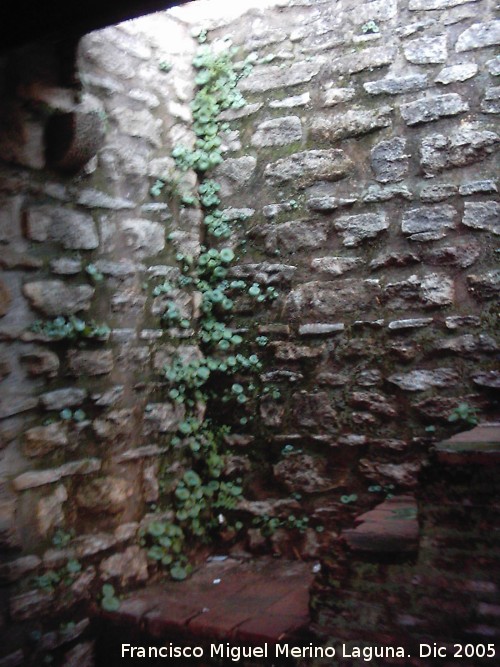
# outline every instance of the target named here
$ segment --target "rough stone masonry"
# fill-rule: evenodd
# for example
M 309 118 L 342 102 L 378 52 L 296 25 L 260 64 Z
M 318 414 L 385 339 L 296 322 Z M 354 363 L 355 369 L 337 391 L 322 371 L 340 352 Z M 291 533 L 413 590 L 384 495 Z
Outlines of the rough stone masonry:
M 233 215 L 245 250 L 234 272 L 279 289 L 279 300 L 257 316 L 243 303 L 234 325 L 268 336 L 263 379 L 279 388 L 280 398 L 264 395 L 252 408 L 257 417 L 254 431 L 235 423 L 228 439 L 228 467 L 244 478 L 245 498 L 238 510 L 245 517 L 308 518 L 301 533 L 280 528 L 266 538 L 250 527 L 238 548 L 324 563 L 312 599 L 321 636 L 387 631 L 402 639 L 414 631 L 440 641 L 453 626 L 476 638 L 498 637 L 498 548 L 494 513 L 496 486 L 480 480 L 468 486 L 433 470 L 432 444 L 455 428 L 469 428 L 471 419 L 491 420 L 498 417 L 498 346 L 495 312 L 500 274 L 495 243 L 500 230 L 498 192 L 499 24 L 492 0 L 279 0 L 274 7 L 207 23 L 209 41 L 228 36 L 244 56 L 256 52 L 254 71 L 239 84 L 248 104 L 232 116 L 223 141 L 225 162 L 215 170 L 229 218 Z M 124 592 L 147 581 L 157 573 L 137 539 L 159 498 L 159 470 L 184 412 L 161 393 L 159 372 L 179 347 L 187 360 L 201 353 L 188 339 L 160 326 L 161 303 L 152 293 L 153 286 L 178 274 L 176 252 L 199 253 L 201 212 L 149 194 L 152 183 L 176 177 L 170 152 L 178 142 L 194 142 L 189 104 L 194 94 L 192 25 L 179 14 L 162 13 L 85 36 L 78 55 L 79 90 L 58 79 L 57 53 L 47 44 L 9 55 L 4 66 L 17 75 L 15 87 L 2 80 L 2 122 L 0 126 L 0 546 L 6 562 L 1 566 L 0 667 L 39 664 L 49 655 L 61 665 L 92 666 L 94 637 L 89 631 L 89 613 L 105 582 Z M 379 538 L 392 511 L 399 511 L 400 549 L 391 555 L 411 563 L 376 571 L 377 593 L 361 587 L 373 571 L 367 563 L 351 565 L 342 531 L 376 505 Z M 35 319 L 73 316 L 109 325 L 110 333 L 82 344 L 75 338 L 60 343 L 29 329 Z M 72 128 L 73 143 L 50 147 L 49 118 Z M 40 585 L 40 577 L 61 570 L 77 560 L 66 587 Z M 460 528 L 469 541 L 456 531 L 457 493 L 470 503 Z M 197 307 L 180 294 L 177 303 L 190 318 Z M 196 174 L 187 171 L 179 186 L 196 187 Z M 457 604 L 442 595 L 447 583 L 461 598 Z M 342 606 L 337 595 L 336 576 L 345 578 Z M 179 466 L 172 455 L 166 462 L 175 477 Z M 421 516 L 420 542 L 415 532 L 417 509 Z M 458 423 L 448 420 L 464 404 Z M 455 555 L 444 553 L 450 538 Z

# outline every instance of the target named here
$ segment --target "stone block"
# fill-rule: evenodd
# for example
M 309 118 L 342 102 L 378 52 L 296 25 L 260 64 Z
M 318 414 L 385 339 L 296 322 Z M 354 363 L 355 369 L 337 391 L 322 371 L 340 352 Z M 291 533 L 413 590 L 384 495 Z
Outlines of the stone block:
M 467 277 L 468 291 L 479 301 L 484 301 L 497 298 L 500 291 L 500 270 L 495 269 L 485 273 L 469 275 Z
M 315 281 L 302 284 L 290 292 L 286 300 L 285 309 L 289 316 L 302 320 L 309 319 L 317 320 L 338 316 L 342 317 L 346 313 L 352 313 L 369 309 L 374 305 L 375 297 L 381 294 L 381 288 L 377 281 L 363 281 L 355 279 L 342 279 L 331 281 Z
M 421 164 L 425 174 L 432 176 L 445 170 L 453 168 L 466 166 L 483 160 L 498 149 L 499 137 L 495 132 L 479 129 L 477 125 L 463 124 L 459 130 L 453 130 L 445 136 L 440 134 L 430 135 L 422 139 L 421 146 Z
M 282 89 L 310 82 L 320 71 L 321 63 L 316 60 L 312 62 L 305 61 L 301 62 L 296 62 L 285 68 L 278 66 L 261 66 L 255 67 L 251 74 L 247 77 L 241 80 L 239 87 L 242 92 L 260 93 L 275 89 Z
M 112 371 L 114 366 L 113 355 L 112 350 L 87 350 L 83 351 L 73 350 L 68 353 L 67 358 L 69 368 L 72 374 L 76 376 L 88 375 L 91 376 L 96 376 L 108 374 Z
M 384 214 L 368 213 L 350 216 L 342 216 L 336 219 L 334 226 L 340 233 L 343 238 L 343 245 L 346 247 L 356 247 L 360 245 L 368 239 L 376 238 L 380 234 L 388 229 L 390 225 L 390 221 L 386 218 Z
M 394 95 L 416 92 L 424 89 L 428 87 L 429 83 L 427 75 L 423 74 L 415 74 L 402 77 L 388 77 L 375 81 L 364 83 L 363 86 L 366 92 L 372 95 L 379 95 L 383 94 Z
M 313 118 L 310 130 L 311 137 L 316 141 L 333 143 L 347 138 L 356 137 L 390 126 L 392 122 L 391 117 L 393 108 L 389 106 L 383 106 L 375 110 L 359 108 L 349 109 L 343 113 L 331 116 L 319 117 Z
M 486 202 L 465 202 L 464 207 L 464 214 L 461 222 L 469 228 L 489 231 L 496 235 L 500 235 L 500 204 L 495 201 L 490 201 Z
M 404 391 L 425 391 L 434 387 L 443 388 L 458 385 L 460 378 L 456 371 L 450 368 L 440 368 L 432 370 L 414 370 L 407 373 L 393 374 L 386 379 L 391 383 L 394 384 Z
M 363 49 L 358 53 L 341 57 L 337 59 L 333 59 L 330 69 L 332 73 L 347 74 L 354 74 L 373 69 L 390 65 L 394 62 L 397 52 L 397 48 L 390 46 L 382 46 Z
M 23 454 L 28 457 L 33 458 L 42 457 L 59 448 L 65 448 L 69 445 L 68 432 L 68 425 L 64 422 L 56 422 L 46 426 L 38 426 L 27 430 L 24 435 L 23 448 Z
M 13 480 L 13 486 L 16 491 L 21 491 L 34 488 L 45 485 L 54 483 L 66 477 L 91 474 L 100 470 L 101 464 L 100 460 L 93 458 L 89 458 L 67 463 L 57 468 L 36 471 L 24 473 L 20 475 Z
M 418 11 L 437 10 L 446 9 L 465 4 L 478 1 L 476 0 L 409 0 L 409 9 L 412 11 Z
M 500 113 L 500 87 L 492 87 L 487 89 L 486 89 L 484 97 L 481 103 L 481 112 L 489 114 L 496 114 Z
M 99 568 L 102 580 L 119 579 L 121 585 L 131 584 L 129 582 L 145 582 L 148 578 L 148 562 L 145 550 L 136 545 L 128 547 L 124 552 L 115 554 L 104 560 L 100 564 Z
M 23 293 L 29 300 L 33 308 L 38 310 L 48 317 L 65 316 L 71 315 L 89 309 L 95 289 L 88 285 L 77 285 L 79 286 L 68 285 L 59 280 L 43 280 L 26 283 L 23 287 Z
M 110 476 L 95 479 L 82 485 L 76 493 L 76 502 L 79 508 L 94 514 L 117 514 L 123 511 L 126 507 L 127 501 L 134 493 L 134 489 L 130 482 L 124 479 Z
M 24 213 L 24 225 L 26 236 L 31 240 L 42 242 L 48 241 L 62 244 L 63 248 L 70 250 L 91 250 L 97 248 L 99 243 L 96 227 L 92 217 L 88 214 L 50 205 L 30 206 Z
M 462 82 L 475 76 L 479 69 L 477 64 L 473 63 L 462 63 L 464 64 L 453 65 L 443 68 L 439 73 L 434 80 L 436 83 L 440 83 L 444 85 L 448 85 L 451 83 Z
M 60 410 L 73 407 L 80 406 L 87 397 L 88 392 L 84 389 L 80 389 L 75 387 L 70 387 L 47 392 L 40 396 L 40 402 L 45 410 Z
M 500 20 L 493 20 L 488 22 L 476 23 L 471 26 L 459 35 L 454 49 L 459 53 L 500 44 Z
M 267 165 L 264 172 L 265 179 L 270 184 L 276 186 L 284 185 L 292 182 L 295 187 L 305 187 L 319 181 L 338 181 L 347 176 L 352 171 L 353 163 L 342 150 L 334 149 L 321 149 L 297 153 Z
M 163 224 L 144 219 L 134 219 L 121 220 L 120 228 L 125 236 L 125 243 L 137 259 L 141 259 L 158 254 L 165 248 L 165 229 Z
M 326 257 L 316 258 L 311 261 L 311 269 L 334 276 L 338 276 L 355 269 L 362 265 L 364 260 L 360 257 L 327 256 Z
M 405 123 L 410 126 L 439 120 L 440 118 L 454 116 L 469 110 L 469 105 L 458 94 L 450 93 L 450 94 L 420 99 L 413 102 L 401 105 L 400 110 Z
M 63 525 L 65 518 L 63 507 L 68 498 L 68 494 L 64 485 L 60 483 L 51 494 L 40 499 L 37 504 L 36 509 L 36 519 L 39 534 L 44 538 L 53 532 L 55 528 Z
M 439 239 L 444 237 L 449 229 L 455 229 L 457 226 L 457 211 L 454 207 L 447 205 L 439 205 L 435 206 L 428 206 L 412 209 L 405 212 L 402 220 L 401 229 L 403 233 L 409 235 L 410 240 L 432 240 L 429 235 L 435 239 Z
M 408 160 L 409 156 L 405 153 L 406 145 L 406 139 L 395 137 L 392 139 L 378 143 L 371 151 L 371 165 L 375 175 L 376 180 L 382 183 L 397 182 L 403 180 L 408 172 Z
M 432 273 L 419 278 L 417 275 L 412 275 L 405 280 L 393 283 L 386 283 L 384 290 L 384 300 L 388 308 L 398 310 L 400 309 L 415 308 L 416 303 L 425 308 L 440 307 L 450 305 L 454 302 L 455 294 L 454 282 L 452 278 L 444 274 Z
M 415 64 L 438 64 L 445 63 L 447 58 L 447 44 L 446 35 L 442 35 L 435 37 L 422 37 L 403 44 L 404 55 L 409 62 Z
M 295 116 L 286 116 L 288 117 L 277 118 L 265 121 L 259 124 L 251 139 L 251 145 L 258 147 L 263 147 L 287 145 L 301 140 L 303 135 L 301 122 L 299 117 Z
M 220 183 L 221 187 L 220 193 L 222 197 L 230 196 L 244 186 L 251 178 L 257 166 L 257 161 L 255 157 L 251 156 L 243 156 L 239 158 L 231 158 L 226 160 L 220 165 L 216 169 L 214 173 L 214 178 Z
M 162 121 L 154 117 L 148 109 L 144 109 L 137 111 L 124 107 L 114 108 L 113 115 L 117 121 L 120 130 L 123 134 L 139 138 L 144 139 L 156 148 L 161 148 L 161 140 Z
M 290 454 L 273 466 L 273 473 L 276 480 L 287 488 L 290 493 L 313 493 L 324 492 L 335 488 L 336 484 L 328 474 L 325 460 L 308 455 L 302 454 Z
M 10 616 L 14 621 L 19 622 L 41 617 L 47 617 L 50 613 L 52 609 L 54 601 L 54 593 L 37 590 L 33 590 L 12 597 L 10 601 Z

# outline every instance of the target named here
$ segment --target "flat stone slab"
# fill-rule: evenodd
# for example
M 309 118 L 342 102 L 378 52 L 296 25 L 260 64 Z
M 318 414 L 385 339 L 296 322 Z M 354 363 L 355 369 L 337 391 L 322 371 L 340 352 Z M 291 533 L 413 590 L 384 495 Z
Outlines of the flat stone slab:
M 418 547 L 419 533 L 417 504 L 413 495 L 408 494 L 388 499 L 370 511 L 359 516 L 356 520 L 359 524 L 356 528 L 344 530 L 341 535 L 352 551 L 367 554 L 385 554 L 396 555 L 401 554 L 408 555 L 416 553 Z
M 309 590 L 314 577 L 311 564 L 297 561 L 285 561 L 264 557 L 251 561 L 240 561 L 229 557 L 224 560 L 210 560 L 196 570 L 190 578 L 182 582 L 167 581 L 146 588 L 133 594 L 121 602 L 120 607 L 116 612 L 102 612 L 102 616 L 115 625 L 133 627 L 154 639 L 166 640 L 169 635 L 204 641 L 223 640 L 260 645 L 264 642 L 275 643 L 292 638 L 307 628 L 309 621 Z
M 470 430 L 456 434 L 450 438 L 437 444 L 436 449 L 438 460 L 443 463 L 454 465 L 474 464 L 485 465 L 500 463 L 500 423 L 485 423 L 477 426 Z

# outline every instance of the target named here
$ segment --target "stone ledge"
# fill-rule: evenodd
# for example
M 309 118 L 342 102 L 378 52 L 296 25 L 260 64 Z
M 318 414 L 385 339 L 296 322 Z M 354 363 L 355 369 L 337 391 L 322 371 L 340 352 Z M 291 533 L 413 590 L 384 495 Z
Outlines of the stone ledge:
M 459 433 L 444 441 L 437 444 L 435 448 L 438 460 L 442 463 L 453 465 L 464 465 L 468 464 L 489 465 L 500 463 L 500 423 L 485 423 L 477 426 L 471 430 Z

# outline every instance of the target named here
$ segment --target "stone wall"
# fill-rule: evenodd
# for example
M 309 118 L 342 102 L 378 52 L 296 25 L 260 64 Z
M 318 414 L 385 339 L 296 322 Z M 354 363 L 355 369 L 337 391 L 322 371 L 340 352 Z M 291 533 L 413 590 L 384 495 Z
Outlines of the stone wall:
M 174 161 L 169 157 L 174 142 L 188 133 L 192 89 L 191 60 L 195 45 L 181 21 L 162 14 L 93 33 L 82 39 L 75 68 L 80 80 L 70 87 L 55 49 L 42 45 L 11 54 L 4 63 L 2 85 L 1 177 L 0 316 L 1 361 L 0 532 L 2 596 L 0 665 L 40 664 L 51 657 L 70 665 L 91 665 L 92 644 L 82 640 L 89 634 L 88 602 L 97 603 L 104 581 L 125 589 L 148 579 L 148 561 L 136 537 L 141 522 L 158 499 L 158 469 L 163 447 L 182 415 L 158 393 L 159 371 L 172 353 L 172 339 L 160 328 L 161 303 L 151 295 L 153 286 L 176 271 L 175 249 L 198 244 L 199 217 L 195 211 L 177 211 L 148 193 L 157 177 L 168 177 Z M 175 230 L 174 244 L 165 242 L 168 232 Z M 32 325 L 52 321 L 51 329 Z M 192 183 L 194 174 L 184 175 Z
M 327 612 L 335 595 L 336 562 L 345 558 L 345 542 L 337 537 L 356 517 L 391 495 L 418 498 L 431 535 L 436 507 L 447 494 L 433 475 L 432 444 L 455 428 L 468 428 L 477 416 L 486 421 L 498 415 L 494 305 L 498 287 L 494 240 L 499 228 L 496 164 L 499 60 L 493 54 L 500 35 L 491 0 L 395 0 L 374 2 L 294 0 L 229 21 L 209 23 L 209 41 L 228 36 L 240 49 L 238 57 L 256 53 L 253 72 L 239 83 L 248 105 L 225 113 L 224 161 L 215 171 L 227 217 L 235 222 L 238 262 L 232 273 L 280 291 L 274 305 L 257 310 L 240 300 L 233 323 L 249 339 L 261 336 L 262 392 L 247 404 L 248 427 L 235 414 L 227 448 L 234 470 L 243 475 L 244 499 L 236 512 L 246 525 L 235 548 L 322 561 L 325 573 L 313 601 L 320 627 L 332 624 Z M 190 62 L 196 46 L 186 25 L 171 16 L 157 15 L 89 35 L 81 41 L 78 63 L 81 85 L 69 86 L 50 47 L 16 54 L 1 68 L 5 103 L 0 134 L 1 176 L 0 316 L 1 360 L 0 545 L 4 552 L 1 629 L 7 632 L 0 665 L 37 664 L 49 653 L 65 664 L 92 664 L 87 599 L 96 600 L 105 581 L 125 590 L 146 580 L 155 571 L 137 540 L 138 529 L 159 502 L 159 467 L 176 463 L 166 450 L 184 412 L 166 399 L 159 373 L 178 345 L 188 358 L 197 352 L 181 332 L 159 326 L 165 303 L 152 292 L 156 284 L 179 275 L 175 254 L 199 252 L 201 213 L 196 207 L 180 207 L 178 193 L 196 188 L 196 173 L 177 174 L 170 154 L 174 144 L 193 142 L 189 104 L 195 87 Z M 62 341 L 57 338 L 71 315 L 111 328 L 85 328 L 77 321 Z M 355 606 L 357 571 L 343 572 L 344 580 L 352 577 L 345 609 Z M 172 186 L 171 196 L 152 197 L 150 187 L 158 178 Z M 50 329 L 29 329 L 39 319 L 65 318 Z M 195 303 L 178 295 L 188 318 L 194 321 Z M 395 606 L 404 607 L 408 589 L 403 587 Z M 64 587 L 49 579 L 52 572 L 66 581 Z M 352 627 L 328 629 L 330 636 Z

